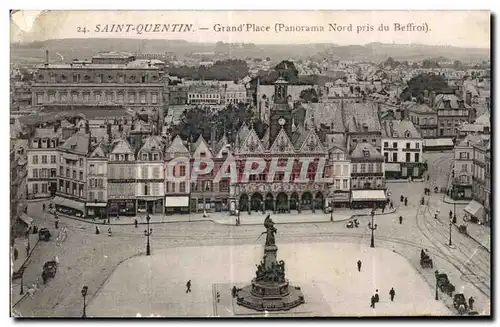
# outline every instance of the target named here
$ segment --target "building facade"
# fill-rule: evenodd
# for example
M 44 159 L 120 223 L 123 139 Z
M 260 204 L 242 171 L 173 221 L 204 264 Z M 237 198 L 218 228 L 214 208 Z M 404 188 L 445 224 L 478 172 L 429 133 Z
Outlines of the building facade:
M 452 184 L 451 197 L 456 200 L 461 199 L 472 199 L 472 189 L 474 169 L 474 151 L 473 144 L 479 140 L 476 136 L 470 136 L 467 137 L 454 147 L 454 164 L 452 172 Z
M 53 200 L 57 211 L 70 215 L 81 217 L 85 217 L 85 204 L 87 201 L 87 179 L 86 175 L 87 161 L 87 157 L 91 149 L 90 135 L 80 132 L 73 135 L 60 146 L 58 148 L 59 155 L 56 197 Z
M 87 217 L 91 218 L 95 217 L 103 219 L 107 217 L 107 206 L 108 198 L 107 193 L 108 185 L 107 181 L 108 177 L 108 150 L 107 145 L 103 142 L 102 142 L 92 147 L 94 148 L 87 159 L 87 187 L 88 191 L 86 207 L 87 213 Z
M 437 132 L 438 124 L 437 116 L 437 112 L 425 104 L 416 104 L 407 109 L 409 118 L 424 139 L 429 138 L 436 138 L 438 134 Z
M 436 96 L 433 109 L 437 111 L 438 134 L 437 136 L 442 138 L 445 137 L 453 138 L 459 135 L 461 126 L 465 123 L 470 122 L 472 107 L 462 99 L 453 94 L 440 94 Z
M 37 129 L 34 135 L 30 140 L 27 152 L 28 167 L 27 188 L 27 195 L 28 199 L 47 198 L 55 195 L 57 190 L 58 174 L 57 174 L 59 159 L 59 153 L 58 149 L 60 142 L 61 134 L 51 129 Z
M 119 215 L 132 216 L 137 216 L 136 185 L 136 169 L 135 154 L 129 143 L 124 139 L 118 139 L 113 142 L 108 158 L 108 179 L 107 183 L 108 195 L 108 215 L 115 216 Z
M 68 64 L 49 64 L 47 58 L 46 63 L 38 67 L 32 87 L 32 102 L 35 108 L 39 108 L 49 105 L 61 105 L 61 111 L 66 110 L 67 106 L 79 104 L 89 104 L 112 103 L 125 105 L 137 112 L 144 112 L 150 115 L 159 115 L 159 120 L 163 122 L 163 85 L 159 68 L 143 60 L 137 60 L 130 55 L 115 53 L 95 55 L 91 61 L 74 61 Z
M 345 207 L 349 205 L 350 201 L 351 179 L 351 166 L 349 157 L 344 146 L 335 146 L 329 150 L 329 168 L 328 172 L 333 181 L 329 187 L 329 202 L 333 204 L 334 207 Z
M 223 90 L 220 86 L 216 85 L 193 85 L 189 87 L 187 96 L 187 104 L 194 105 L 219 105 L 224 104 L 222 100 L 223 96 L 222 97 Z
M 190 206 L 190 202 L 191 186 L 190 182 L 191 170 L 191 157 L 190 152 L 182 140 L 178 134 L 173 140 L 171 144 L 168 145 L 164 155 L 165 165 L 165 214 L 182 213 L 190 213 L 190 211 L 194 206 L 195 210 L 197 202 Z
M 136 163 L 137 167 L 136 172 L 136 185 L 137 211 L 142 214 L 153 214 L 164 213 L 164 198 L 165 194 L 164 181 L 164 145 L 160 136 L 150 136 L 145 139 L 143 145 L 138 152 Z
M 420 134 L 411 121 L 407 120 L 393 120 L 389 121 L 384 121 L 382 125 L 382 152 L 384 156 L 386 175 L 387 178 L 420 178 L 424 172 L 423 165 L 423 139 Z

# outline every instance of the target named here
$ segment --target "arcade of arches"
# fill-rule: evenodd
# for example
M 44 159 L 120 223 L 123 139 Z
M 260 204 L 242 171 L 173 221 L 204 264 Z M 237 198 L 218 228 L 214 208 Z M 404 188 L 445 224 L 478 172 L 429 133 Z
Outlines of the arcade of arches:
M 315 192 L 306 191 L 301 193 L 295 192 L 290 193 L 280 192 L 277 193 L 271 192 L 264 194 L 257 192 L 251 194 L 243 193 L 239 199 L 239 211 L 262 211 L 271 210 L 276 213 L 283 213 L 288 212 L 291 210 L 313 210 L 317 209 L 320 210 L 324 208 L 325 200 L 323 193 L 321 191 Z

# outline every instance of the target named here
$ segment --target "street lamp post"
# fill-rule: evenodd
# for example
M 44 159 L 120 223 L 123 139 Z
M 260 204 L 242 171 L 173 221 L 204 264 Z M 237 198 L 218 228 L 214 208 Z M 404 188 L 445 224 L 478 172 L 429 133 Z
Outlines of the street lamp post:
M 81 292 L 83 299 L 83 309 L 82 318 L 86 318 L 86 296 L 88 292 L 88 287 L 84 285 L 81 291 Z
M 147 228 L 144 232 L 145 236 L 147 237 L 146 254 L 147 255 L 149 256 L 151 252 L 150 249 L 150 236 L 152 233 L 152 228 L 149 228 L 149 223 L 151 218 L 150 217 L 149 212 L 146 217 L 147 224 Z
M 449 244 L 448 244 L 451 248 L 452 244 L 452 237 L 451 239 L 452 231 L 452 221 L 450 218 L 449 227 Z
M 30 237 L 32 225 L 31 224 L 28 228 L 27 233 L 27 245 L 26 250 L 27 254 L 25 255 L 29 256 L 29 253 L 31 248 L 30 241 Z
M 371 223 L 369 223 L 369 228 L 371 231 L 371 242 L 370 247 L 374 248 L 374 230 L 378 229 L 377 228 L 377 224 L 374 224 L 374 220 L 375 210 L 372 210 L 371 215 Z
M 330 211 L 331 209 L 330 215 L 331 213 L 330 217 L 332 223 L 333 221 L 333 203 L 334 205 L 333 199 L 330 203 Z
M 439 273 L 437 269 L 435 272 L 436 283 L 435 288 L 435 300 L 436 300 L 440 299 L 438 297 L 438 275 Z
M 20 268 L 21 282 L 20 289 L 20 293 L 18 294 L 23 295 L 24 293 L 24 277 L 23 279 L 24 274 L 25 266 L 23 266 Z

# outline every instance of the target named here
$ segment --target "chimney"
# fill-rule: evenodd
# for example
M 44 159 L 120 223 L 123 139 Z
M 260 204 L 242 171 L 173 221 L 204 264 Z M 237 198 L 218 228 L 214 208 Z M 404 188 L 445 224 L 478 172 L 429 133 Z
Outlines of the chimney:
M 433 108 L 435 104 L 436 92 L 434 91 L 431 92 L 430 107 Z
M 45 52 L 45 66 L 48 67 L 49 63 L 49 52 L 47 49 Z
M 467 105 L 471 106 L 472 102 L 471 104 L 472 98 L 472 93 L 468 91 L 467 90 L 466 95 L 465 101 Z

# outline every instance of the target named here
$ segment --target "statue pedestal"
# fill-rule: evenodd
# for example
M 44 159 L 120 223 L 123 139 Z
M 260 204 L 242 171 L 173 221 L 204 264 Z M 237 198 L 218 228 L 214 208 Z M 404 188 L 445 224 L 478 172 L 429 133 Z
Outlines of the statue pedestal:
M 276 265 L 277 263 L 277 251 L 278 249 L 276 245 L 269 245 L 264 247 L 264 260 L 265 268 L 267 269 L 271 269 L 272 265 Z
M 253 279 L 252 284 L 244 287 L 237 292 L 237 304 L 252 309 L 259 311 L 280 311 L 289 310 L 301 304 L 305 303 L 304 297 L 300 288 L 301 287 L 296 287 L 290 286 L 288 280 L 283 283 L 263 282 Z

